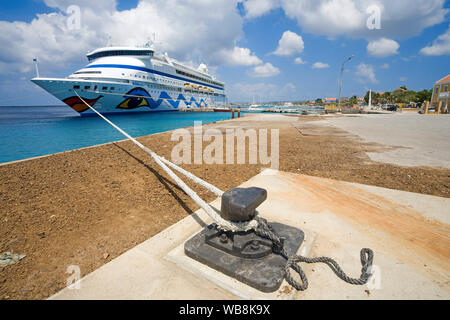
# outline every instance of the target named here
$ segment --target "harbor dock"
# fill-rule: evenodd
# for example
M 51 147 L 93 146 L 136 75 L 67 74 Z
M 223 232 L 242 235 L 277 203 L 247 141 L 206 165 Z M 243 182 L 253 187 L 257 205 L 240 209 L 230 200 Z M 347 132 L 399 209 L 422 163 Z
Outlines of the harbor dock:
M 0 165 L 1 250 L 27 256 L 17 263 L 4 267 L 0 273 L 0 299 L 235 299 L 239 298 L 314 299 L 449 299 L 450 254 L 448 213 L 450 194 L 450 140 L 447 115 L 424 115 L 404 113 L 388 115 L 345 115 L 303 116 L 272 114 L 255 114 L 203 125 L 203 130 L 214 129 L 224 133 L 227 129 L 277 129 L 279 133 L 279 171 L 260 164 L 181 164 L 183 168 L 224 190 L 242 186 L 259 186 L 268 190 L 268 200 L 257 210 L 270 221 L 285 223 L 304 230 L 306 238 L 299 251 L 306 256 L 326 255 L 335 258 L 350 275 L 356 277 L 360 273 L 359 250 L 365 246 L 373 249 L 381 278 L 364 286 L 351 286 L 341 281 L 325 265 L 302 265 L 309 280 L 309 289 L 298 293 L 285 283 L 274 294 L 264 294 L 187 258 L 183 253 L 182 244 L 210 221 L 194 202 L 143 152 L 128 141 L 123 141 Z M 138 141 L 169 159 L 177 142 L 171 139 L 173 131 L 139 137 Z M 76 265 L 80 271 L 81 290 L 67 290 L 68 269 Z M 215 195 L 197 186 L 192 187 L 199 195 L 218 209 L 220 203 Z M 188 127 L 187 131 L 194 133 L 194 127 Z
M 423 195 L 278 171 L 267 169 L 239 187 L 257 186 L 267 188 L 269 196 L 268 201 L 260 207 L 260 214 L 270 220 L 280 222 L 303 229 L 305 233 L 305 241 L 299 251 L 306 256 L 332 256 L 341 263 L 342 267 L 356 276 L 359 272 L 359 251 L 361 246 L 372 248 L 376 254 L 374 279 L 365 286 L 354 286 L 344 283 L 325 265 L 303 265 L 309 281 L 309 288 L 305 291 L 295 291 L 284 281 L 278 291 L 271 293 L 263 293 L 206 266 L 186 256 L 183 249 L 184 242 L 203 228 L 199 221 L 209 224 L 211 220 L 201 209 L 137 246 L 80 280 L 80 290 L 64 289 L 49 299 L 209 299 L 218 300 L 241 299 L 301 299 L 359 299 L 363 300 L 384 299 L 450 299 L 448 288 L 450 251 L 449 226 L 450 221 L 446 210 L 450 205 L 450 199 Z M 215 208 L 220 208 L 220 199 L 211 202 Z

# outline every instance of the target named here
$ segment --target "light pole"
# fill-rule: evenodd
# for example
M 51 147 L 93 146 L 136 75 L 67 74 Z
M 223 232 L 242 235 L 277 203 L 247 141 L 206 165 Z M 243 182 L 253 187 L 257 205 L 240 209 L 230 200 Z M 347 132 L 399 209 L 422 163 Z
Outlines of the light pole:
M 340 79 L 339 86 L 339 90 L 338 105 L 338 109 L 339 113 L 341 110 L 341 106 L 340 108 L 341 102 L 341 97 L 342 87 L 343 77 L 344 65 L 349 61 L 354 58 L 354 55 L 352 55 L 345 61 L 344 61 L 341 67 Z
M 34 58 L 33 61 L 35 65 L 36 75 L 37 78 L 39 78 L 39 74 L 38 65 L 37 58 Z

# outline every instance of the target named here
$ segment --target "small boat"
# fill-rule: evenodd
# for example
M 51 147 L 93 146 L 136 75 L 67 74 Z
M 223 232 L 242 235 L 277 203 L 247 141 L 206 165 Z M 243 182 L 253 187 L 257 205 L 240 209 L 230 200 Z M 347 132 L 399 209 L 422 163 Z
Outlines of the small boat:
M 256 104 L 252 104 L 246 111 L 248 112 L 252 112 L 259 113 L 264 111 L 264 107 L 263 109 L 262 106 Z
M 229 112 L 233 111 L 229 108 L 225 107 L 220 107 L 212 109 L 215 111 L 213 112 Z

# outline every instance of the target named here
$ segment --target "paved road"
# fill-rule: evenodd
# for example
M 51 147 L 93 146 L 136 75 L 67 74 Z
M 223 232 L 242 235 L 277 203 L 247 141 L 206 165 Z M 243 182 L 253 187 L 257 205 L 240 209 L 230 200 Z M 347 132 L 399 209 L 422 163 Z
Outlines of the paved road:
M 370 142 L 375 142 L 389 146 L 395 146 L 404 147 L 381 153 L 368 153 L 371 159 L 375 161 L 390 163 L 407 166 L 434 166 L 450 168 L 450 115 L 425 115 L 404 113 L 402 114 L 374 115 L 363 115 L 356 117 L 346 117 L 328 118 L 325 122 L 359 136 Z

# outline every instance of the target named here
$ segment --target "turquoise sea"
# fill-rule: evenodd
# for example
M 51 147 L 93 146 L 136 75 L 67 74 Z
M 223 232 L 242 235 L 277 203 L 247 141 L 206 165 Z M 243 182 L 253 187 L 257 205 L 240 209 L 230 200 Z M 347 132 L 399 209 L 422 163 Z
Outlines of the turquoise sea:
M 81 117 L 75 112 L 66 106 L 12 107 L 0 107 L 0 163 L 18 160 L 86 147 L 125 139 L 126 138 L 99 117 Z M 113 122 L 134 137 L 156 133 L 194 125 L 194 121 L 201 121 L 205 123 L 210 123 L 231 118 L 231 113 L 211 112 L 157 112 L 155 113 L 147 113 L 116 115 L 106 116 Z

